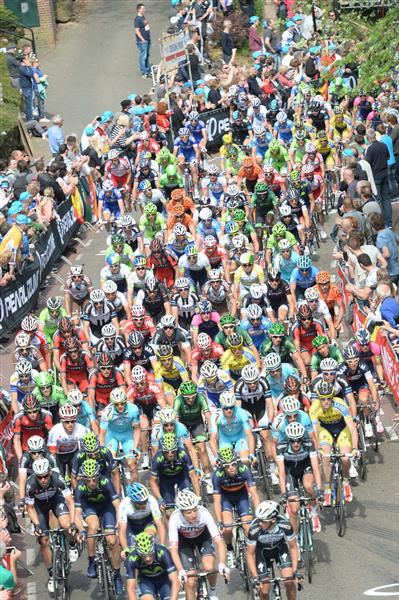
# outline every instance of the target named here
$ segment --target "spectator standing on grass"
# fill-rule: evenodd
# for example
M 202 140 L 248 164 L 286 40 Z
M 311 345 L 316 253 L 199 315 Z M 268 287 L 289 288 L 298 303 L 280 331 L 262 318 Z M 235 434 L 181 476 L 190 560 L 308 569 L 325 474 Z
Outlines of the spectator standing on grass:
M 151 68 L 149 63 L 151 39 L 150 32 L 150 27 L 145 15 L 145 5 L 141 3 L 137 5 L 137 14 L 134 21 L 134 28 L 136 36 L 136 41 L 139 51 L 139 63 L 141 74 L 144 78 L 149 78 L 151 75 Z
M 251 52 L 255 52 L 262 51 L 263 49 L 262 39 L 260 35 L 257 30 L 257 27 L 259 23 L 259 17 L 255 16 L 251 16 L 249 20 L 250 24 L 248 35 L 248 41 Z
M 223 59 L 226 64 L 230 64 L 234 61 L 237 49 L 234 43 L 233 37 L 230 32 L 231 31 L 232 23 L 229 19 L 226 19 L 223 24 L 223 30 L 221 34 L 221 46 L 223 54 Z
M 65 142 L 64 138 L 64 134 L 62 130 L 63 122 L 64 124 L 63 118 L 59 115 L 55 115 L 52 120 L 53 125 L 48 129 L 47 134 L 48 143 L 53 156 L 56 156 L 59 152 L 60 146 Z
M 19 73 L 20 61 L 15 57 L 16 45 L 12 44 L 6 47 L 6 56 L 5 56 L 7 68 L 8 70 L 12 86 L 16 89 L 20 89 Z
M 370 164 L 378 195 L 378 200 L 380 204 L 384 218 L 386 227 L 392 227 L 392 208 L 389 188 L 388 173 L 388 168 L 389 152 L 387 146 L 382 142 L 376 140 L 376 132 L 370 128 L 367 132 L 367 139 L 369 143 L 365 156 L 366 161 Z

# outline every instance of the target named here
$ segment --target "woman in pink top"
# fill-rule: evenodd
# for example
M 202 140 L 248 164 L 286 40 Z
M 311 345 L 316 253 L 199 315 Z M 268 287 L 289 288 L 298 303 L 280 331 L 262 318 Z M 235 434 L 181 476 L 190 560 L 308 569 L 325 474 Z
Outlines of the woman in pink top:
M 212 304 L 207 300 L 198 303 L 199 314 L 195 315 L 192 320 L 191 328 L 194 346 L 197 346 L 198 334 L 201 333 L 205 333 L 209 335 L 213 341 L 220 330 L 219 324 L 220 320 L 220 316 L 218 312 L 212 310 Z
M 263 51 L 263 46 L 262 39 L 260 35 L 257 30 L 257 26 L 259 22 L 259 17 L 253 15 L 250 19 L 250 27 L 248 32 L 249 38 L 248 37 L 249 42 L 249 46 L 252 52 Z

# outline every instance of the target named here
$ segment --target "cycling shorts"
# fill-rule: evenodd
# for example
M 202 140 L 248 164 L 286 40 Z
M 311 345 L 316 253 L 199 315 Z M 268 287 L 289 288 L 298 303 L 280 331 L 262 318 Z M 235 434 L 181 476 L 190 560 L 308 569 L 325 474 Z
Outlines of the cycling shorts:
M 195 549 L 196 547 L 201 557 L 208 555 L 214 555 L 215 552 L 211 537 L 207 529 L 197 537 L 193 537 L 187 538 L 179 534 L 178 546 L 179 548 L 179 554 L 182 564 L 184 570 L 189 571 L 193 570 L 195 562 Z
M 179 421 L 185 425 L 189 432 L 192 440 L 194 440 L 199 442 L 204 441 L 206 441 L 207 437 L 206 435 L 204 423 L 203 424 L 202 420 L 197 423 L 188 423 L 181 420 Z
M 171 593 L 171 585 L 169 577 L 166 573 L 159 576 L 159 575 L 155 578 L 149 578 L 139 574 L 139 586 L 140 596 L 149 595 L 160 600 L 169 600 Z
M 346 447 L 352 448 L 352 443 L 351 434 L 349 428 L 346 426 L 345 428 L 335 435 L 331 433 L 326 429 L 322 427 L 319 428 L 319 437 L 320 447 L 322 448 L 328 445 L 328 446 L 333 447 L 334 438 L 337 441 L 338 447 L 341 450 Z
M 154 411 L 157 406 L 158 406 L 156 402 L 152 404 L 147 404 L 143 405 L 137 404 L 136 400 L 136 405 L 140 408 L 141 412 L 141 416 L 145 416 L 148 420 L 150 422 L 153 420 L 154 416 Z
M 177 485 L 179 491 L 184 489 L 191 488 L 191 482 L 190 478 L 184 470 L 176 475 L 170 476 L 160 476 L 158 479 L 160 492 L 162 497 L 167 504 L 174 504 L 175 500 L 175 485 Z
M 113 181 L 114 186 L 118 188 L 125 187 L 127 182 L 128 177 L 128 173 L 122 176 L 117 176 L 111 173 L 110 176 L 112 183 Z
M 134 537 L 140 533 L 145 531 L 145 532 L 149 533 L 150 529 L 156 530 L 156 526 L 153 519 L 152 512 L 141 519 L 133 520 L 135 519 L 127 519 L 127 525 L 126 532 L 128 540 L 128 545 L 132 546 L 135 544 L 129 542 L 129 538 L 133 538 L 132 542 L 134 542 Z
M 114 530 L 116 526 L 116 513 L 115 508 L 111 501 L 94 504 L 87 505 L 89 504 L 82 502 L 82 510 L 84 518 L 86 518 L 94 515 L 97 516 L 103 529 L 110 530 Z
M 301 469 L 291 469 L 286 467 L 286 488 L 289 497 L 299 496 L 298 495 L 299 486 L 303 479 L 304 475 L 313 474 L 312 467 L 310 466 L 306 466 Z
M 237 492 L 231 492 L 221 491 L 221 505 L 222 511 L 233 512 L 233 507 L 235 506 L 239 516 L 240 517 L 251 515 L 250 504 L 247 491 L 244 487 L 244 489 Z
M 259 157 L 263 162 L 265 154 L 267 150 L 267 147 L 261 147 L 255 146 L 256 150 L 256 156 L 257 160 Z
M 266 410 L 266 404 L 265 400 L 263 400 L 253 403 L 248 403 L 244 401 L 241 401 L 241 408 L 247 411 L 258 424 L 259 422 L 265 414 Z
M 185 150 L 179 149 L 178 155 L 178 158 L 182 157 L 184 158 L 184 162 L 188 163 L 192 163 L 196 158 L 196 157 L 194 149 L 190 150 Z
M 121 217 L 120 216 L 120 210 L 119 205 L 116 201 L 111 203 L 105 202 L 103 206 L 103 213 L 108 212 L 112 214 L 117 218 Z
M 36 500 L 34 506 L 36 510 L 39 521 L 39 527 L 44 531 L 49 529 L 49 515 L 50 509 L 57 518 L 61 517 L 59 516 L 70 514 L 63 495 L 61 492 L 57 492 L 48 502 Z
M 114 432 L 107 429 L 106 436 L 106 446 L 115 456 L 118 450 L 119 444 L 121 445 L 123 454 L 131 454 L 134 449 L 133 433 L 131 430 L 127 432 Z
M 57 453 L 56 456 L 56 463 L 59 470 L 60 475 L 65 478 L 66 470 L 66 466 L 68 466 L 69 473 L 73 472 L 72 471 L 72 462 L 75 455 L 75 451 L 67 453 L 61 453 L 63 454 Z
M 220 448 L 226 445 L 234 445 L 236 452 L 240 452 L 248 449 L 247 440 L 245 434 L 243 434 L 234 438 L 224 435 L 219 429 L 219 448 Z
M 255 557 L 258 575 L 261 580 L 270 578 L 272 575 L 271 568 L 273 560 L 280 570 L 283 569 L 292 567 L 292 564 L 288 546 L 287 546 L 286 542 L 282 542 L 275 548 L 271 550 L 267 550 L 258 544 L 256 546 L 256 552 Z

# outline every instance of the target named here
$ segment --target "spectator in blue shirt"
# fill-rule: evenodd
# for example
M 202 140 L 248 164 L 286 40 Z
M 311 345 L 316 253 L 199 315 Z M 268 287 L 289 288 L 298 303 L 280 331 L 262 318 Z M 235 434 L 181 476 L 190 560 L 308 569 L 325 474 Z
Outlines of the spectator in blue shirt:
M 387 147 L 389 152 L 388 167 L 388 181 L 392 197 L 392 201 L 396 199 L 399 194 L 399 190 L 395 175 L 396 171 L 396 162 L 392 138 L 386 132 L 386 127 L 382 123 L 376 126 L 376 131 L 381 134 L 380 142 L 384 143 Z
M 19 68 L 19 79 L 21 91 L 24 101 L 24 111 L 25 117 L 27 121 L 31 121 L 33 117 L 32 114 L 33 105 L 32 107 L 33 99 L 33 86 L 35 79 L 35 75 L 29 58 L 26 54 L 23 59 Z
M 370 222 L 373 228 L 377 231 L 377 235 L 375 244 L 378 250 L 387 261 L 387 268 L 391 281 L 396 284 L 399 282 L 399 262 L 398 249 L 399 239 L 397 234 L 391 229 L 385 227 L 383 218 L 381 214 L 373 213 L 370 216 Z
M 382 319 L 386 321 L 394 328 L 398 328 L 399 322 L 399 304 L 393 296 L 389 285 L 382 283 L 377 288 L 377 293 L 381 301 L 376 311 L 377 317 L 379 312 Z
M 62 129 L 63 122 L 63 118 L 59 115 L 55 115 L 52 120 L 53 125 L 48 129 L 47 133 L 47 137 L 50 149 L 53 155 L 54 156 L 58 154 L 61 144 L 64 144 L 64 135 Z

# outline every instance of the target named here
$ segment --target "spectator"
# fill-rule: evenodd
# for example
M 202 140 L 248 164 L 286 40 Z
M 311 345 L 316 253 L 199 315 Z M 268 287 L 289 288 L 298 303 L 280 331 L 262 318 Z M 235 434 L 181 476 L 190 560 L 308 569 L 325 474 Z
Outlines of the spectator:
M 391 127 L 390 136 L 392 140 L 395 159 L 395 174 L 397 183 L 399 183 L 399 129 L 398 118 L 396 114 L 389 114 L 387 119 Z
M 16 562 L 21 556 L 21 552 L 15 548 L 12 551 L 10 555 L 10 569 L 7 569 L 4 565 L 4 559 L 6 552 L 7 547 L 5 542 L 2 540 L 0 540 L 0 558 L 3 564 L 0 564 L 0 587 L 5 590 L 13 591 L 17 583 Z
M 356 182 L 354 174 L 354 170 L 348 167 L 343 170 L 343 179 L 346 184 L 347 184 L 347 188 L 346 192 L 348 196 L 353 200 L 356 196 L 356 186 L 357 182 Z
M 374 213 L 370 215 L 370 221 L 373 227 L 377 231 L 376 246 L 379 251 L 386 260 L 389 275 L 392 282 L 398 285 L 399 279 L 399 271 L 398 248 L 399 239 L 397 234 L 390 229 L 385 227 L 383 218 L 381 214 Z
M 65 195 L 62 189 L 57 181 L 60 171 L 60 166 L 58 162 L 54 162 L 48 166 L 47 171 L 38 175 L 38 182 L 40 183 L 40 187 L 42 194 L 46 187 L 50 187 L 54 190 L 56 203 L 58 204 L 62 202 L 66 199 Z
M 388 167 L 388 179 L 391 195 L 391 201 L 395 201 L 397 198 L 399 192 L 398 185 L 396 181 L 396 163 L 394 151 L 393 141 L 391 137 L 386 133 L 386 128 L 384 124 L 380 124 L 376 126 L 376 131 L 381 135 L 380 142 L 384 143 L 387 147 L 389 152 Z
M 359 266 L 365 273 L 364 285 L 361 287 L 349 282 L 346 286 L 347 291 L 351 292 L 352 294 L 361 304 L 366 303 L 371 293 L 377 286 L 377 267 L 373 267 L 370 257 L 366 254 L 362 253 L 357 258 Z M 349 264 L 349 272 L 353 278 L 353 274 L 350 262 Z
M 259 17 L 255 16 L 251 16 L 249 22 L 250 20 L 250 25 L 248 33 L 249 46 L 251 51 L 254 52 L 263 51 L 262 39 L 257 30 L 257 27 L 259 23 Z
M 277 34 L 272 20 L 263 20 L 263 34 L 265 47 L 266 51 L 270 52 L 274 54 L 278 53 L 280 47 L 279 38 Z
M 62 130 L 63 122 L 64 124 L 63 118 L 59 115 L 55 115 L 52 120 L 53 125 L 48 129 L 47 134 L 48 143 L 53 156 L 56 156 L 59 152 L 61 144 L 64 144 L 64 135 Z
M 19 67 L 19 79 L 21 92 L 24 100 L 24 113 L 26 121 L 32 121 L 33 117 L 33 84 L 35 80 L 35 75 L 32 67 L 31 62 L 28 56 L 23 56 L 21 63 Z
M 136 41 L 139 51 L 139 63 L 141 74 L 145 79 L 151 77 L 151 68 L 149 62 L 151 40 L 150 27 L 145 15 L 145 5 L 141 3 L 137 5 L 137 14 L 134 21 L 134 28 L 136 36 Z
M 372 192 L 371 185 L 367 182 L 359 187 L 359 195 L 362 202 L 362 212 L 367 216 L 374 212 L 378 214 L 382 214 L 381 208 L 375 197 Z M 358 184 L 363 183 L 362 181 Z
M 230 32 L 232 24 L 230 20 L 226 19 L 223 24 L 223 30 L 221 34 L 221 46 L 223 54 L 223 59 L 226 64 L 230 64 L 234 62 L 235 57 L 237 49 L 235 46 L 233 38 Z
M 56 218 L 56 214 L 54 200 L 54 191 L 52 187 L 48 187 L 44 189 L 43 195 L 40 199 L 37 204 L 36 210 L 37 214 L 38 222 L 44 224 L 42 225 L 48 226 L 52 220 Z
M 5 235 L 0 245 L 0 257 L 4 254 L 10 255 L 9 263 L 10 267 L 10 272 L 12 275 L 21 268 L 22 262 L 23 252 L 26 252 L 26 232 L 31 221 L 24 215 L 20 214 L 16 216 L 15 222 Z
M 387 146 L 383 143 L 376 140 L 376 134 L 374 130 L 370 129 L 367 132 L 367 138 L 370 144 L 367 149 L 365 157 L 367 162 L 370 164 L 377 190 L 378 197 L 384 218 L 385 224 L 388 227 L 392 227 L 392 209 L 388 179 L 388 168 L 389 152 Z
M 5 56 L 7 68 L 8 70 L 12 86 L 17 89 L 20 89 L 19 73 L 20 61 L 14 56 L 16 49 L 16 44 L 12 44 L 6 47 L 6 56 Z
M 397 301 L 393 296 L 391 286 L 387 284 L 381 284 L 377 286 L 377 292 L 380 302 L 375 311 L 375 314 L 378 321 L 385 320 L 393 328 L 397 328 L 399 324 L 399 305 Z

